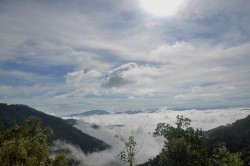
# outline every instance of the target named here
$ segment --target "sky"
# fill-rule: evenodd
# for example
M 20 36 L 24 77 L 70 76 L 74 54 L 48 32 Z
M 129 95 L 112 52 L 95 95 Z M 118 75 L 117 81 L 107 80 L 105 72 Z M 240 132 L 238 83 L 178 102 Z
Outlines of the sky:
M 205 109 L 229 107 L 244 107 L 250 105 L 250 54 L 250 0 L 244 0 L 179 0 L 174 3 L 170 1 L 157 0 L 153 1 L 147 0 L 56 0 L 0 0 L 0 102 L 11 104 L 25 104 L 51 114 L 62 115 L 96 109 L 102 109 L 111 111 L 167 108 L 176 109 Z

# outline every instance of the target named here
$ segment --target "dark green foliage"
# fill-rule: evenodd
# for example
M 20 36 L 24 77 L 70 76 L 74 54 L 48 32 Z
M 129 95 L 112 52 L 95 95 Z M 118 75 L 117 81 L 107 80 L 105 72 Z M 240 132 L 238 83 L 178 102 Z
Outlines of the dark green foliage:
M 151 165 L 154 166 L 200 166 L 240 166 L 247 165 L 247 163 L 244 164 L 241 158 L 243 153 L 230 153 L 226 147 L 222 143 L 222 138 L 215 147 L 214 144 L 207 144 L 205 134 L 201 129 L 196 129 L 196 130 L 189 126 L 191 122 L 191 120 L 182 116 L 177 116 L 176 127 L 163 123 L 158 124 L 156 129 L 154 133 L 155 136 L 162 136 L 166 138 L 165 145 L 161 152 L 157 157 L 142 165 L 145 166 Z M 221 134 L 216 133 L 216 129 L 207 132 L 208 135 L 213 134 L 211 138 L 216 142 L 216 134 Z M 226 127 L 219 127 L 218 129 L 223 135 L 223 131 L 227 128 L 230 128 L 236 124 L 234 123 L 233 125 L 229 125 Z M 243 132 L 250 126 L 245 126 L 246 128 L 240 131 Z M 238 124 L 239 122 L 238 120 L 236 126 L 242 126 Z M 246 144 L 249 148 L 249 142 L 248 144 L 246 140 Z M 249 151 L 244 152 L 249 155 Z M 245 157 L 243 161 L 247 161 Z M 247 124 L 244 119 L 244 124 Z M 234 134 L 237 132 L 233 132 L 233 136 Z M 246 120 L 249 118 L 247 116 Z M 236 137 L 239 138 L 239 135 Z M 227 138 L 227 140 L 231 138 Z
M 53 162 L 52 161 L 52 166 L 64 166 L 68 165 L 68 162 L 66 156 L 63 154 L 58 154 L 55 158 Z
M 3 125 L 5 128 L 9 128 L 17 124 L 21 124 L 24 120 L 31 116 L 35 116 L 39 118 L 43 123 L 43 127 L 50 127 L 54 130 L 54 134 L 53 136 L 49 138 L 49 143 L 52 143 L 52 141 L 57 139 L 64 140 L 69 143 L 71 143 L 75 145 L 77 145 L 85 152 L 91 152 L 96 151 L 103 150 L 109 147 L 110 146 L 106 144 L 102 141 L 83 133 L 78 129 L 69 124 L 64 120 L 60 118 L 43 113 L 24 105 L 14 105 L 0 104 L 0 121 Z
M 241 156 L 244 161 L 244 164 L 247 165 L 250 161 L 250 115 L 245 118 L 237 121 L 230 125 L 225 126 L 221 126 L 217 128 L 210 130 L 206 132 L 207 138 L 207 144 L 210 148 L 211 149 L 216 148 L 222 145 L 225 145 L 231 153 L 241 152 Z
M 164 148 L 163 149 L 160 155 L 160 165 L 178 166 L 182 166 L 184 165 L 188 166 L 201 165 L 207 165 L 208 161 L 208 157 L 206 152 L 206 148 L 204 142 L 205 136 L 203 131 L 198 129 L 196 129 L 196 130 L 189 126 L 191 121 L 191 120 L 182 116 L 177 116 L 176 128 L 168 124 L 162 123 L 158 124 L 156 129 L 154 133 L 154 136 L 162 136 L 166 139 Z
M 0 165 L 9 166 L 51 166 L 52 163 L 56 163 L 56 166 L 67 166 L 67 158 L 63 155 L 56 156 L 56 160 L 49 159 L 48 146 L 47 141 L 48 137 L 52 135 L 52 130 L 49 128 L 42 128 L 39 119 L 34 117 L 31 117 L 25 121 L 24 125 L 21 126 L 17 125 L 1 133 L 0 152 Z
M 214 154 L 214 155 L 210 157 L 209 162 L 209 166 L 243 166 L 243 161 L 241 160 L 240 153 L 230 153 L 226 147 L 224 146 L 223 146 L 217 150 L 219 151 Z

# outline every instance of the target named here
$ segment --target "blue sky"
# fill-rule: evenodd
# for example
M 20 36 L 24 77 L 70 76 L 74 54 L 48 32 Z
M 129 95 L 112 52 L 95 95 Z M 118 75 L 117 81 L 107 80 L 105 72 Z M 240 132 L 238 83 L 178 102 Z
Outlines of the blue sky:
M 183 0 L 177 11 L 173 15 L 159 17 L 155 14 L 149 12 L 143 8 L 142 1 L 132 0 L 71 0 L 47 0 L 43 1 L 33 0 L 0 0 L 0 102 L 25 104 L 49 113 L 64 114 L 84 111 L 94 109 L 102 109 L 114 111 L 169 107 L 174 108 L 205 108 L 249 106 L 250 100 L 250 54 L 250 0 L 206 0 Z

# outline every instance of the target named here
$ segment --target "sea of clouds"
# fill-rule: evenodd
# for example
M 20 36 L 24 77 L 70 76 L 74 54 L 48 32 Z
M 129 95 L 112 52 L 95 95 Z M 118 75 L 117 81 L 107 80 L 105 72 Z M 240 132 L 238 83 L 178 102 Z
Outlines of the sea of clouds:
M 192 121 L 191 125 L 195 128 L 201 128 L 204 130 L 208 130 L 223 125 L 229 124 L 235 122 L 236 120 L 244 118 L 250 114 L 250 108 L 233 108 L 221 109 L 199 110 L 186 110 L 182 111 L 168 110 L 166 107 L 154 112 L 146 112 L 135 114 L 125 114 L 127 113 L 120 114 L 112 113 L 104 115 L 78 116 L 72 117 L 77 120 L 77 124 L 74 126 L 86 133 L 100 139 L 112 146 L 112 148 L 104 151 L 89 154 L 85 154 L 78 148 L 68 144 L 60 142 L 56 144 L 62 146 L 71 152 L 71 157 L 79 161 L 83 165 L 89 166 L 93 165 L 97 166 L 114 165 L 120 164 L 116 156 L 122 149 L 122 143 L 113 135 L 118 135 L 127 139 L 130 135 L 134 136 L 137 143 L 137 149 L 136 162 L 141 163 L 146 162 L 150 158 L 159 154 L 164 144 L 164 139 L 160 137 L 153 137 L 152 133 L 153 133 L 158 123 L 164 122 L 173 125 L 175 124 L 177 115 L 182 115 L 191 119 Z M 95 125 L 95 128 L 92 126 Z

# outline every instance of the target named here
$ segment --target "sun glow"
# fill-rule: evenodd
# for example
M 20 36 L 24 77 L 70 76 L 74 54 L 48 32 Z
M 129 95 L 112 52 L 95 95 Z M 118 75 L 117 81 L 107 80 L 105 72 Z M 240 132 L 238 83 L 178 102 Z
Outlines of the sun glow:
M 143 10 L 152 14 L 158 17 L 163 17 L 170 16 L 176 14 L 178 8 L 184 0 L 139 0 L 141 6 Z

